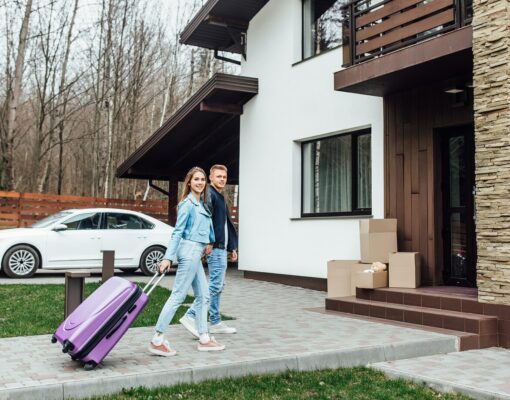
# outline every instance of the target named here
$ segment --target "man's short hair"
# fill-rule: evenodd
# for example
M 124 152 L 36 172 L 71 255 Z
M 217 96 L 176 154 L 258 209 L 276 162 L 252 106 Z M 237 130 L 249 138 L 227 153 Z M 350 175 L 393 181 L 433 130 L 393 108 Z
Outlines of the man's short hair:
M 222 170 L 226 172 L 228 172 L 228 170 L 226 166 L 221 164 L 214 164 L 210 169 L 210 174 L 212 175 L 214 170 Z

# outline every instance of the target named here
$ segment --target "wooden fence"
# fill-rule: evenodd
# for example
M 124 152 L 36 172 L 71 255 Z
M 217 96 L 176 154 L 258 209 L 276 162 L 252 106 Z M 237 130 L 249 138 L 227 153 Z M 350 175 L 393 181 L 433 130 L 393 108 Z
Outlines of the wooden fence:
M 142 212 L 168 224 L 168 202 L 165 200 L 137 200 L 119 199 L 73 196 L 55 195 L 35 193 L 28 193 L 8 192 L 0 191 L 0 229 L 7 228 L 23 227 L 28 226 L 45 217 L 66 209 L 87 208 L 110 208 L 127 209 Z M 231 214 L 233 222 L 237 227 L 238 221 L 238 211 L 237 207 L 232 207 Z
M 47 216 L 66 209 L 87 208 L 105 207 L 110 208 L 127 209 L 142 212 L 164 222 L 168 222 L 168 202 L 164 200 L 146 200 L 148 201 L 137 200 L 102 198 L 75 196 L 53 195 L 48 194 L 8 192 L 0 191 L 0 228 L 25 227 Z

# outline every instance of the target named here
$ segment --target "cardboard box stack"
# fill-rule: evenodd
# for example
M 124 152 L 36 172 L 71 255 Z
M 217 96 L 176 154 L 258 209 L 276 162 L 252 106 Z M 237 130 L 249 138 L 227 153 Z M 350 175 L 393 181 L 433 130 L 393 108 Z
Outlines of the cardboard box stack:
M 328 289 L 328 297 L 336 297 L 355 296 L 356 292 L 356 286 L 365 288 L 371 288 L 384 287 L 388 285 L 388 271 L 381 271 L 373 274 L 367 273 L 358 281 L 358 273 L 371 268 L 373 262 L 389 263 L 389 254 L 397 251 L 397 219 L 364 219 L 360 221 L 360 239 L 361 261 L 357 260 L 334 260 L 328 261 L 327 283 Z
M 366 263 L 380 262 L 385 263 L 389 263 L 389 253 L 397 252 L 397 219 L 364 219 L 360 221 L 360 242 L 361 262 Z
M 420 258 L 419 252 L 395 252 L 390 254 L 389 259 L 389 287 L 410 288 L 416 288 L 420 286 L 421 281 Z

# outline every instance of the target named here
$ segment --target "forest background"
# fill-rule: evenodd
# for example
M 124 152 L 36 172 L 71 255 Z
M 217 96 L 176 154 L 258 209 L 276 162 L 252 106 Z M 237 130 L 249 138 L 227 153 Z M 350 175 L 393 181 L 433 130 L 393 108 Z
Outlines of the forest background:
M 179 44 L 179 34 L 203 4 L 204 0 L 0 0 L 0 190 L 123 198 L 160 198 L 158 192 L 148 189 L 146 180 L 115 179 L 115 169 L 140 145 L 215 72 L 238 73 L 237 67 L 215 59 L 211 51 Z

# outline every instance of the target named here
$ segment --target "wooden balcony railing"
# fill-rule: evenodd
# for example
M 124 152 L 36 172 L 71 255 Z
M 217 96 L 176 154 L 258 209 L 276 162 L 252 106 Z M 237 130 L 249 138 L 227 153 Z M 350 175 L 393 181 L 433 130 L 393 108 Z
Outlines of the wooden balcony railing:
M 472 0 L 355 0 L 343 6 L 343 66 L 350 66 L 424 40 L 470 24 L 472 17 Z

